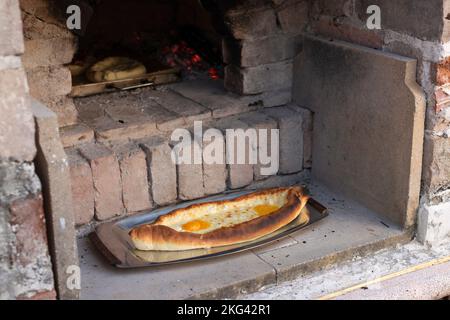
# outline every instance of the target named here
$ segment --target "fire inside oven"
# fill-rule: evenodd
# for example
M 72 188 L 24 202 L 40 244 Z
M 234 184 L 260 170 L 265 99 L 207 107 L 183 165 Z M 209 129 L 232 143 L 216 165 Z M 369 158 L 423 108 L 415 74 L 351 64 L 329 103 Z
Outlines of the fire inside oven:
M 95 93 L 99 93 L 106 88 L 127 89 L 151 85 L 160 85 L 186 79 L 191 80 L 201 78 L 216 80 L 223 78 L 223 68 L 221 50 L 222 36 L 215 31 L 212 17 L 199 0 L 181 1 L 127 1 L 109 0 L 106 6 L 104 1 L 90 1 L 91 14 L 85 21 L 79 36 L 78 51 L 69 67 L 72 73 L 74 90 L 73 97 Z M 127 65 L 142 66 L 138 72 L 117 72 L 109 77 L 92 76 L 94 70 L 98 70 L 98 65 L 105 63 L 115 63 L 118 71 L 125 71 Z M 96 83 L 104 83 L 96 90 L 91 87 Z M 90 90 L 84 90 L 87 85 Z

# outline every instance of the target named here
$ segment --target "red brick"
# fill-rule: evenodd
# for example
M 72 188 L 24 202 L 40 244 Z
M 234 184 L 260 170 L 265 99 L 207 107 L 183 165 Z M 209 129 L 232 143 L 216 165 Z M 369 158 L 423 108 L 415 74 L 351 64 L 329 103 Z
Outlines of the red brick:
M 91 169 L 88 162 L 82 157 L 76 149 L 67 149 L 66 153 L 68 157 L 71 177 L 71 181 L 73 204 L 74 219 L 76 225 L 81 225 L 89 223 L 94 217 L 94 209 L 95 205 L 94 194 L 94 189 Z
M 105 146 L 100 144 L 90 144 L 80 147 L 80 152 L 88 161 L 91 167 L 95 192 L 95 218 L 101 221 L 109 219 L 122 214 L 123 210 L 122 194 L 121 175 L 118 162 L 113 152 Z
M 443 88 L 437 88 L 435 92 L 435 98 L 436 102 L 435 111 L 437 113 L 439 113 L 450 105 L 450 88 L 448 89 L 447 89 L 449 93 Z
M 47 238 L 42 196 L 38 195 L 14 201 L 10 206 L 11 222 L 16 238 L 17 262 L 23 266 L 35 262 L 35 259 L 43 253 L 48 253 L 47 246 Z
M 41 292 L 37 293 L 30 297 L 26 297 L 22 296 L 17 297 L 17 300 L 56 300 L 57 296 L 56 291 L 54 290 L 50 291 Z
M 439 86 L 443 86 L 449 84 L 450 84 L 450 56 L 437 64 L 436 65 L 436 84 Z
M 112 147 L 119 161 L 120 170 L 121 174 L 123 203 L 127 212 L 130 213 L 137 212 L 149 209 L 152 207 L 148 184 L 148 177 L 146 157 L 145 153 L 136 145 L 132 143 Z
M 440 189 L 444 190 L 450 186 L 450 138 L 440 137 L 429 135 L 425 135 L 424 156 L 424 162 L 423 183 L 425 188 L 430 192 L 438 192 Z

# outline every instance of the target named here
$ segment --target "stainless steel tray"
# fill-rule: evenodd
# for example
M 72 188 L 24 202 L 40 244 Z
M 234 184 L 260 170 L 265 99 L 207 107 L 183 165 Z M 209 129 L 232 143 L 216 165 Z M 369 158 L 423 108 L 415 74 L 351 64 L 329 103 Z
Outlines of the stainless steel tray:
M 243 191 L 239 192 L 206 198 L 204 199 L 182 203 L 177 205 L 155 210 L 149 213 L 142 214 L 125 218 L 118 221 L 103 224 L 97 227 L 90 237 L 95 245 L 109 261 L 113 265 L 120 268 L 131 268 L 155 266 L 187 262 L 217 257 L 227 255 L 252 249 L 272 243 L 285 237 L 324 218 L 328 215 L 326 208 L 312 198 L 310 200 L 298 218 L 286 226 L 268 235 L 253 241 L 238 244 L 207 249 L 201 249 L 171 252 L 151 251 L 140 251 L 135 249 L 129 237 L 129 232 L 137 226 L 154 222 L 160 216 L 168 213 L 176 209 L 183 208 L 193 204 L 214 201 L 225 200 L 232 199 L 255 191 Z M 305 219 L 308 215 L 310 219 Z

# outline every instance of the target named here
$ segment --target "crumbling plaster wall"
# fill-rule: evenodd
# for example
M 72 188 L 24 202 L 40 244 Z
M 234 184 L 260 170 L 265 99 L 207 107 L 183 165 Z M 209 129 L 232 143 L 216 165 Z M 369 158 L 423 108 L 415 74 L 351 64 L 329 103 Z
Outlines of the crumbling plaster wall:
M 33 161 L 36 151 L 34 139 L 34 121 L 32 113 L 29 107 L 28 88 L 25 72 L 22 65 L 21 59 L 24 49 L 21 18 L 18 0 L 2 0 L 0 4 L 0 160 L 0 299 L 10 299 L 51 298 L 55 297 L 52 268 L 47 245 L 46 231 L 40 182 L 35 172 Z

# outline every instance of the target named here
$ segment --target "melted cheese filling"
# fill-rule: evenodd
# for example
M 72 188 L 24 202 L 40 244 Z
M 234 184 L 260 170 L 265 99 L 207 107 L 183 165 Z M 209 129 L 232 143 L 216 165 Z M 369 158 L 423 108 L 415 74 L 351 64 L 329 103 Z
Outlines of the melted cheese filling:
M 257 218 L 272 214 L 280 209 L 286 202 L 286 196 L 276 197 L 266 197 L 252 201 L 248 201 L 241 203 L 233 203 L 220 206 L 211 205 L 199 210 L 192 209 L 179 216 L 167 220 L 159 224 L 172 228 L 179 232 L 188 232 L 202 234 L 210 232 L 217 229 L 234 226 Z

